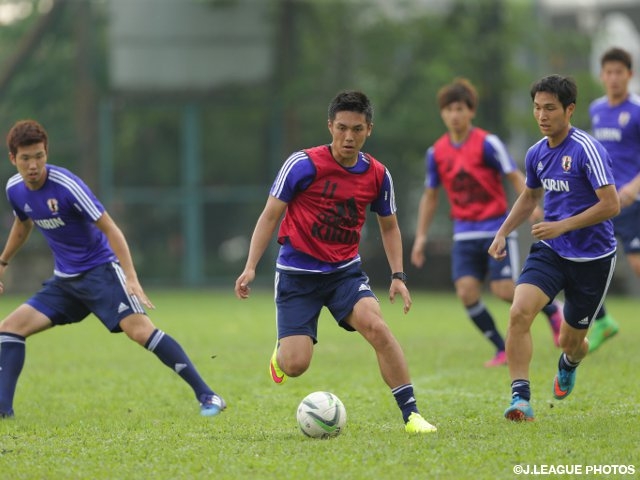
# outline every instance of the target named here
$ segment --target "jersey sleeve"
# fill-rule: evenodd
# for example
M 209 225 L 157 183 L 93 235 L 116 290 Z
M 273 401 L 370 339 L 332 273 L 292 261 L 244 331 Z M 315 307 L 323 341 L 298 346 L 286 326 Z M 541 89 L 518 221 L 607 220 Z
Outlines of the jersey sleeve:
M 535 151 L 535 145 L 527 151 L 525 158 L 525 183 L 528 188 L 533 189 L 541 188 L 542 184 L 536 170 L 537 165 Z
M 282 166 L 274 181 L 270 190 L 270 194 L 274 197 L 288 204 L 293 199 L 297 192 L 304 190 L 310 185 L 314 178 L 316 173 L 315 167 L 306 152 L 298 151 L 288 157 Z
M 485 163 L 505 175 L 517 170 L 517 166 L 503 142 L 494 134 L 488 134 L 485 138 L 483 144 L 483 156 Z
M 607 185 L 615 185 L 615 182 L 612 170 L 612 165 L 611 158 L 606 149 L 601 144 L 592 142 L 593 149 L 585 148 L 587 160 L 587 174 L 590 182 L 594 189 L 597 189 Z
M 385 167 L 385 173 L 379 195 L 371 204 L 370 210 L 383 217 L 395 214 L 397 210 L 393 181 L 390 172 Z
M 435 160 L 434 152 L 434 148 L 432 145 L 427 151 L 425 155 L 426 175 L 424 184 L 425 188 L 439 188 L 441 184 L 440 178 Z
M 59 185 L 67 191 L 67 201 L 71 201 L 74 209 L 79 213 L 92 222 L 98 221 L 105 211 L 105 208 L 92 191 L 84 182 L 84 181 L 74 174 L 66 170 L 58 168 L 56 169 L 50 168 L 49 173 L 50 179 Z

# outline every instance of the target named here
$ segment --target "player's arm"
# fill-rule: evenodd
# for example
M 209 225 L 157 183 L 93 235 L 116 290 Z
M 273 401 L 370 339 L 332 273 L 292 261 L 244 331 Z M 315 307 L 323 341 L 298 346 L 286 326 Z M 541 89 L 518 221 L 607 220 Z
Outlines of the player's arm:
M 95 223 L 95 224 L 105 235 L 111 248 L 118 259 L 119 263 L 125 274 L 127 293 L 137 297 L 147 308 L 155 308 L 144 292 L 139 282 L 127 241 L 123 233 L 106 211 L 105 211 Z
M 411 261 L 413 265 L 419 268 L 423 266 L 425 259 L 425 249 L 428 237 L 428 232 L 436 212 L 438 204 L 438 196 L 439 190 L 435 188 L 431 188 L 427 187 L 423 192 L 418 207 L 416 230 L 414 241 L 411 254 Z
M 28 218 L 26 220 L 22 221 L 16 216 L 10 231 L 0 258 L 4 263 L 0 264 L 0 278 L 4 273 L 4 271 L 10 261 L 13 257 L 27 241 L 34 226 L 33 221 Z M 3 293 L 3 286 L 0 282 L 0 293 Z
M 259 262 L 267 248 L 282 217 L 287 207 L 287 203 L 275 197 L 270 195 L 262 212 L 258 219 L 251 238 L 248 256 L 244 270 L 235 282 L 235 293 L 238 298 L 243 299 L 249 297 L 249 285 L 255 277 L 255 271 Z
M 606 185 L 595 190 L 598 200 L 595 204 L 578 214 L 555 222 L 540 222 L 532 227 L 532 234 L 539 239 L 550 239 L 555 238 L 564 233 L 594 225 L 609 219 L 617 215 L 620 210 L 620 203 L 617 190 L 614 185 Z
M 526 186 L 515 202 L 509 214 L 499 229 L 488 251 L 489 255 L 497 259 L 505 258 L 506 254 L 506 237 L 526 220 L 530 217 L 542 198 L 544 189 L 540 188 L 532 189 Z
M 518 196 L 524 191 L 526 187 L 524 174 L 519 170 L 515 170 L 505 175 L 505 177 L 512 185 L 515 191 Z M 529 218 L 529 223 L 534 223 L 540 221 L 544 218 L 544 211 L 538 203 Z
M 384 250 L 392 273 L 403 272 L 403 251 L 401 235 L 396 214 L 385 216 L 377 216 Z M 400 294 L 403 299 L 403 304 L 404 314 L 409 311 L 412 303 L 409 292 L 404 282 L 399 279 L 392 279 L 389 293 L 391 302 L 394 302 L 396 294 Z
M 629 182 L 621 187 L 618 194 L 620 201 L 621 208 L 631 205 L 637 198 L 640 193 L 640 173 Z

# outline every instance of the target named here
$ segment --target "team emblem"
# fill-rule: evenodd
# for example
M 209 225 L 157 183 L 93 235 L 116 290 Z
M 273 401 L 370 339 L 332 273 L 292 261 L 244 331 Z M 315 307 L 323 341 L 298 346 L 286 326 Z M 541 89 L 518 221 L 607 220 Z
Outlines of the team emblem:
M 562 167 L 565 172 L 567 172 L 571 169 L 572 159 L 570 156 L 563 156 L 562 161 Z
M 621 112 L 618 118 L 618 123 L 621 127 L 625 127 L 628 123 L 630 119 L 630 113 L 625 111 L 626 112 Z
M 49 209 L 52 213 L 58 213 L 59 209 L 58 203 L 57 199 L 53 198 L 51 198 L 47 200 L 47 205 Z

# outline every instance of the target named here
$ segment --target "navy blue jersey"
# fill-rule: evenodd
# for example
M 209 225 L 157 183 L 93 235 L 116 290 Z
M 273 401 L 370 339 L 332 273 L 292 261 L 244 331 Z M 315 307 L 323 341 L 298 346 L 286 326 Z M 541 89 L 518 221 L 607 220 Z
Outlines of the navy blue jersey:
M 66 169 L 50 164 L 47 167 L 47 178 L 42 187 L 36 190 L 29 190 L 20 175 L 16 174 L 9 179 L 6 186 L 6 193 L 15 215 L 21 221 L 31 219 L 44 236 L 53 254 L 54 260 L 54 274 L 61 277 L 69 277 L 78 275 L 101 264 L 117 260 L 103 232 L 96 227 L 95 223 L 105 211 L 104 207 L 81 179 Z
M 606 97 L 602 97 L 592 102 L 589 111 L 592 124 L 593 136 L 602 143 L 610 155 L 617 189 L 627 184 L 640 173 L 640 96 L 631 93 L 625 101 L 618 105 L 610 106 Z
M 540 140 L 529 149 L 525 158 L 526 184 L 530 189 L 544 188 L 544 201 L 545 221 L 556 221 L 577 215 L 598 202 L 596 190 L 607 185 L 615 185 L 611 167 L 611 160 L 605 148 L 591 136 L 582 130 L 572 127 L 563 142 L 554 148 L 550 148 L 546 137 Z M 542 241 L 563 258 L 575 261 L 588 261 L 610 255 L 616 248 L 612 220 L 605 221 L 582 229 L 570 231 L 556 238 Z

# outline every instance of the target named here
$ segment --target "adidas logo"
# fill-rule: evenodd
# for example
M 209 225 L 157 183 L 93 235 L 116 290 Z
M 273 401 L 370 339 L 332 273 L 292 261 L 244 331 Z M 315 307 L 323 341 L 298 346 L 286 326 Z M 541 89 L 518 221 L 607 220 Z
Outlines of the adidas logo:
M 23 211 L 26 213 L 32 212 L 32 210 L 28 203 L 25 203 L 24 208 L 23 206 Z
M 416 400 L 414 396 L 410 397 L 405 403 L 405 405 L 412 403 L 416 403 Z
M 180 372 L 186 368 L 187 368 L 187 364 L 181 363 L 177 363 L 174 367 L 175 372 L 179 374 Z
M 587 325 L 589 324 L 589 320 L 587 316 L 579 321 L 578 322 L 579 325 Z
M 511 268 L 510 266 L 506 266 L 501 269 L 501 275 L 504 276 L 511 276 Z
M 640 238 L 636 237 L 631 241 L 630 246 L 633 248 L 639 248 L 640 246 Z
M 366 284 L 361 284 L 358 290 L 358 291 L 371 290 L 370 286 Z
M 121 302 L 118 308 L 118 313 L 121 313 L 125 311 L 130 308 L 129 306 Z

